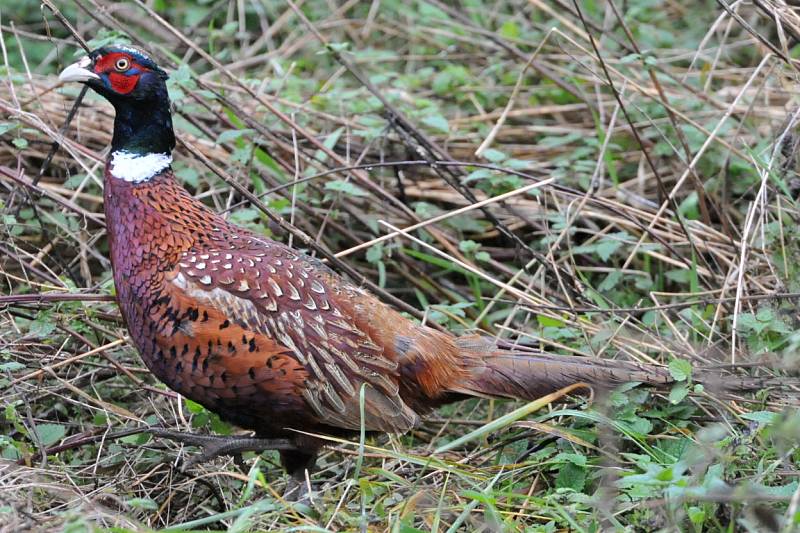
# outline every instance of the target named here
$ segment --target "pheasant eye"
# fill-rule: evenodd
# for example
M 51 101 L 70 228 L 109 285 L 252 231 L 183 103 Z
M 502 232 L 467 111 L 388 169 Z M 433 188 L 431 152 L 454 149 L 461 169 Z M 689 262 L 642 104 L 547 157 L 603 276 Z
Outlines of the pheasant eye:
M 129 68 L 130 64 L 127 58 L 121 58 L 116 61 L 115 66 L 116 70 L 121 72 L 125 71 Z

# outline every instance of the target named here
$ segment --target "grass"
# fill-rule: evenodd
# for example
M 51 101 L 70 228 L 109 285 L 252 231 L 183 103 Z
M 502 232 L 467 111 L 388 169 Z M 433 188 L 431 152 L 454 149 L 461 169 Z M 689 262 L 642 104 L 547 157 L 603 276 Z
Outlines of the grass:
M 153 423 L 196 432 L 235 432 L 202 407 L 176 395 L 150 376 L 127 339 L 113 296 L 102 211 L 102 168 L 113 124 L 111 107 L 90 92 L 62 137 L 58 134 L 80 89 L 57 84 L 56 72 L 83 52 L 53 13 L 28 0 L 2 9 L 0 116 L 0 386 L 0 529 L 63 531 L 285 530 L 290 531 L 794 531 L 800 521 L 797 449 L 800 426 L 793 369 L 800 340 L 796 302 L 800 288 L 797 155 L 797 16 L 779 1 L 736 5 L 733 16 L 716 2 L 599 2 L 462 0 L 459 9 L 435 0 L 363 2 L 107 2 L 80 0 L 57 3 L 60 11 L 92 48 L 114 40 L 142 44 L 168 69 L 177 130 L 176 173 L 193 193 L 237 223 L 319 254 L 326 250 L 412 317 L 459 331 L 479 330 L 551 352 L 668 364 L 677 384 L 662 392 L 627 386 L 592 401 L 562 393 L 527 406 L 512 402 L 470 400 L 444 407 L 407 435 L 332 442 L 312 478 L 321 488 L 312 507 L 288 504 L 280 498 L 285 481 L 273 453 L 247 457 L 243 468 L 224 458 L 182 473 L 173 466 L 193 450 L 126 430 Z M 714 372 L 727 382 L 757 376 L 764 384 L 756 392 L 732 395 L 700 379 Z M 62 145 L 47 164 L 53 141 Z

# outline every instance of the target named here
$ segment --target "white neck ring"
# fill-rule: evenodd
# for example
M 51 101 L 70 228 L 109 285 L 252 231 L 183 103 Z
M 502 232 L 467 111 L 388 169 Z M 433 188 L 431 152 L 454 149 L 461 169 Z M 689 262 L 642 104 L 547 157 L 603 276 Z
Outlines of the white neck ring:
M 110 169 L 110 174 L 115 178 L 134 183 L 140 183 L 148 181 L 171 165 L 172 159 L 171 154 L 163 153 L 135 154 L 123 150 L 116 151 L 111 154 Z

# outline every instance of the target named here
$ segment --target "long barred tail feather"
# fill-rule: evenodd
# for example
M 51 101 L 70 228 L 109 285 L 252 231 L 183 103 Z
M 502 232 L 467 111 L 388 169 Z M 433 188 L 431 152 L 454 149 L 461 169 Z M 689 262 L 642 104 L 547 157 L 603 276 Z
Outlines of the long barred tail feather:
M 649 364 L 588 357 L 554 355 L 521 350 L 516 351 L 496 346 L 491 340 L 483 337 L 468 336 L 459 338 L 456 342 L 461 354 L 462 360 L 469 370 L 468 377 L 451 390 L 455 392 L 490 397 L 532 400 L 579 382 L 584 382 L 593 387 L 608 390 L 625 383 L 636 382 L 664 389 L 675 382 L 666 367 Z M 750 377 L 726 373 L 718 369 L 696 369 L 693 374 L 693 382 L 703 384 L 709 390 L 728 392 L 739 392 L 786 384 L 785 379 Z

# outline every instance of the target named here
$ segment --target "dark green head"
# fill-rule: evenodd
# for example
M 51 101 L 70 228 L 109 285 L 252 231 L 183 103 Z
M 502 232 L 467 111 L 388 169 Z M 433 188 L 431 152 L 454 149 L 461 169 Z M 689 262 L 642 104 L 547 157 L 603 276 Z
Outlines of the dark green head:
M 170 102 L 166 85 L 167 73 L 159 67 L 148 54 L 137 48 L 126 45 L 112 45 L 97 49 L 62 71 L 59 77 L 62 81 L 84 83 L 108 100 L 115 107 L 116 113 L 112 150 L 136 153 L 170 153 L 175 143 L 170 113 Z

